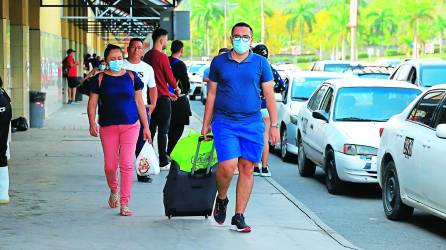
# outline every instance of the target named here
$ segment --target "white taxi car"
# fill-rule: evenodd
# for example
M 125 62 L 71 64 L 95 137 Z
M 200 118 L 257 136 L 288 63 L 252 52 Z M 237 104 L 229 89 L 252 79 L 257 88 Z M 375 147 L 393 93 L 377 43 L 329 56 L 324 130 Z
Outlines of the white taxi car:
M 278 123 L 280 126 L 280 135 L 281 140 L 279 145 L 281 158 L 285 161 L 289 161 L 292 156 L 298 155 L 298 150 L 296 138 L 297 124 L 297 116 L 300 109 L 309 98 L 312 93 L 325 81 L 329 79 L 336 79 L 350 76 L 348 75 L 340 73 L 308 71 L 297 71 L 288 76 L 290 83 L 286 91 L 282 93 L 282 98 L 276 98 L 276 107 L 278 111 Z
M 204 71 L 209 65 L 209 62 L 192 62 L 190 66 L 188 72 L 189 79 L 190 83 L 190 87 L 189 96 L 191 100 L 195 100 L 197 96 L 198 97 L 201 96 L 202 79 Z
M 310 176 L 314 174 L 316 165 L 322 166 L 326 174 L 325 180 L 328 192 L 334 194 L 342 192 L 344 185 L 344 181 L 359 183 L 377 183 L 376 157 L 380 139 L 379 130 L 388 119 L 404 110 L 421 92 L 416 86 L 402 82 L 386 80 L 353 78 L 349 79 L 328 80 L 314 93 L 304 108 L 300 110 L 298 117 L 298 127 L 297 138 L 299 147 L 298 152 L 298 168 L 301 176 Z
M 446 219 L 446 180 L 446 164 L 443 158 L 446 154 L 446 85 L 437 85 L 427 91 L 406 108 L 404 112 L 392 118 L 381 131 L 382 134 L 380 148 L 378 152 L 378 179 L 382 189 L 383 204 L 385 213 L 388 218 L 394 220 L 406 219 L 412 215 L 414 208 L 425 210 L 441 218 Z

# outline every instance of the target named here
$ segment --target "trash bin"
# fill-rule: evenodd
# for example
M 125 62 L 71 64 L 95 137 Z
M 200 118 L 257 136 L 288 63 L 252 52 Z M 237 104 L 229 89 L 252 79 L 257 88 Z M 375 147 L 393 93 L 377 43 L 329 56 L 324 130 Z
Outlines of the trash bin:
M 82 94 L 77 91 L 76 90 L 75 101 L 80 102 L 83 100 L 83 94 Z M 77 77 L 78 86 L 77 84 L 78 87 L 83 79 L 84 78 L 78 77 Z
M 37 91 L 30 91 L 30 127 L 33 128 L 42 128 L 44 123 L 45 115 L 45 105 L 46 93 Z

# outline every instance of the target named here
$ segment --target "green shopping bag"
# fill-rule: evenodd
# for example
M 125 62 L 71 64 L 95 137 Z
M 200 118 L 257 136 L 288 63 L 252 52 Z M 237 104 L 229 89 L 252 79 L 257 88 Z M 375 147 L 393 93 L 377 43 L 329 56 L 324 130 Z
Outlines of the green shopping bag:
M 171 154 L 171 158 L 176 161 L 179 165 L 181 171 L 188 172 L 190 173 L 192 170 L 194 159 L 199 141 L 200 133 L 193 130 L 191 130 L 188 136 L 180 139 L 174 148 Z M 210 154 L 212 150 L 213 141 L 203 141 L 201 144 L 198 156 L 196 170 L 205 169 L 208 167 L 208 161 Z M 215 165 L 218 162 L 215 150 L 214 149 L 213 156 L 211 166 Z

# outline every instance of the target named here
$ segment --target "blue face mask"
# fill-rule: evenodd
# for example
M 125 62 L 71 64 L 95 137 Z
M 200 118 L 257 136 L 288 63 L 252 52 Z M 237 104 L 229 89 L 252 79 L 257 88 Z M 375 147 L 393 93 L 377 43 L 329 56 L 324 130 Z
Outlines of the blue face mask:
M 98 66 L 98 69 L 102 71 L 105 70 L 105 65 L 101 64 Z
M 244 54 L 249 50 L 250 46 L 250 41 L 245 42 L 243 39 L 235 40 L 233 38 L 233 44 L 234 50 L 235 50 L 237 54 Z
M 111 71 L 116 72 L 122 69 L 123 65 L 123 63 L 124 63 L 122 59 L 120 60 L 114 60 L 109 62 L 109 67 Z

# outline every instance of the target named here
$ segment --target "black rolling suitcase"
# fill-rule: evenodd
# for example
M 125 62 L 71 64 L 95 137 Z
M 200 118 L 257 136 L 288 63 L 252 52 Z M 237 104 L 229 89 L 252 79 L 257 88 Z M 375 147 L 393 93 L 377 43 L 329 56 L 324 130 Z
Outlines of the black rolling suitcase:
M 206 218 L 212 214 L 213 206 L 217 191 L 215 176 L 217 165 L 211 166 L 213 158 L 214 146 L 213 144 L 211 153 L 207 159 L 207 169 L 196 170 L 196 166 L 200 147 L 203 137 L 200 137 L 193 162 L 192 170 L 190 173 L 181 171 L 177 162 L 172 161 L 170 169 L 163 192 L 164 198 L 165 215 L 169 218 L 179 216 L 205 216 Z

